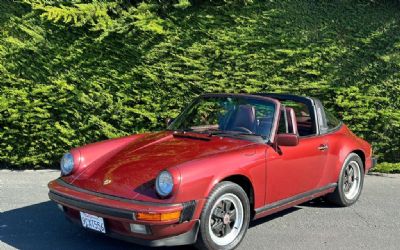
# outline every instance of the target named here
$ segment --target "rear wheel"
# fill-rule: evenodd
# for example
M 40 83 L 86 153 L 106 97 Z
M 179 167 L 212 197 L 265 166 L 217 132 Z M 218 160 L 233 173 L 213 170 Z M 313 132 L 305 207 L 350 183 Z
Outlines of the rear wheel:
M 198 240 L 195 246 L 200 249 L 233 249 L 237 247 L 243 239 L 248 227 L 250 219 L 250 206 L 248 197 L 244 190 L 236 184 L 231 182 L 220 182 L 213 190 L 203 209 L 200 219 L 200 228 Z
M 342 206 L 349 206 L 355 203 L 358 199 L 361 194 L 364 178 L 364 168 L 363 163 L 360 157 L 356 153 L 351 153 L 346 159 L 342 167 L 338 182 L 338 185 L 333 193 L 326 195 L 327 200 L 337 205 Z

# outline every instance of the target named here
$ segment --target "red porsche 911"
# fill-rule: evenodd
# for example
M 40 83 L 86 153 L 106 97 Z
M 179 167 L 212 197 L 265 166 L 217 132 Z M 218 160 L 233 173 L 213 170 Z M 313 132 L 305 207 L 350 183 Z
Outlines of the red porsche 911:
M 250 221 L 305 202 L 320 196 L 339 206 L 349 206 L 355 203 L 360 196 L 365 175 L 376 163 L 369 144 L 352 133 L 345 125 L 326 110 L 318 99 L 284 94 L 206 94 L 197 98 L 161 132 L 139 134 L 100 142 L 72 149 L 61 159 L 61 177 L 49 183 L 49 197 L 58 204 L 68 219 L 88 229 L 139 244 L 151 246 L 167 246 L 193 244 L 202 249 L 232 249 L 238 246 L 246 234 Z

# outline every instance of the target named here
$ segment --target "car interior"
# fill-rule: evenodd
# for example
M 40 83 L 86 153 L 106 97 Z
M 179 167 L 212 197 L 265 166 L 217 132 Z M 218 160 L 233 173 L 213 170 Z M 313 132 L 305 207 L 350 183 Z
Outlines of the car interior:
M 236 130 L 239 128 L 243 128 L 243 130 L 247 130 L 253 134 L 256 130 L 256 114 L 255 107 L 247 104 L 248 105 L 239 105 L 235 112 L 234 113 L 229 120 L 226 127 L 224 128 L 227 130 Z
M 262 135 L 267 135 L 270 133 L 273 123 L 273 114 L 260 110 L 257 106 L 249 104 L 243 104 L 232 107 L 229 111 L 218 118 L 218 125 L 219 129 L 231 131 L 237 131 Z M 310 136 L 316 134 L 316 128 L 308 106 L 302 102 L 290 100 L 280 100 L 282 105 L 281 116 L 278 126 L 278 133 L 284 133 L 297 134 L 301 137 L 304 136 Z
M 227 130 L 238 130 L 244 132 L 259 134 L 266 134 L 270 131 L 273 122 L 271 117 L 266 117 L 262 115 L 259 115 L 254 106 L 247 104 L 245 105 L 240 105 L 234 110 L 230 111 L 226 119 L 225 117 L 226 122 L 220 122 L 220 128 Z M 306 136 L 315 134 L 315 129 L 313 128 L 313 124 L 306 105 L 294 105 L 294 107 L 288 107 L 283 105 L 281 112 L 281 118 L 278 127 L 278 133 L 292 133 L 297 134 L 300 136 Z
M 263 135 L 268 135 L 272 126 L 273 121 L 272 120 L 272 115 L 273 114 L 269 115 L 264 112 L 259 111 L 256 107 L 252 105 L 247 104 L 245 105 L 239 105 L 229 112 L 226 116 L 226 122 L 220 122 L 220 128 L 224 130 L 238 131 L 256 134 Z
M 295 121 L 297 125 L 297 129 L 299 136 L 308 136 L 316 134 L 316 131 L 315 124 L 312 119 L 309 108 L 303 103 L 291 101 L 283 101 L 283 105 L 285 105 L 286 109 L 291 109 L 290 113 L 291 112 L 293 112 L 295 117 L 294 121 Z M 285 112 L 288 113 L 288 111 Z

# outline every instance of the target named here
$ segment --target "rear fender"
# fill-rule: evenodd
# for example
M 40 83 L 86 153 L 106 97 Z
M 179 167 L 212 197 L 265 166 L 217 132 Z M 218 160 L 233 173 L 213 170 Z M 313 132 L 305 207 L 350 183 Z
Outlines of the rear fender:
M 368 159 L 370 159 L 371 155 L 371 147 L 369 143 L 360 138 L 355 135 L 346 127 L 346 133 L 342 134 L 338 141 L 338 145 L 340 145 L 338 155 L 339 159 L 335 167 L 335 173 L 334 175 L 337 181 L 339 179 L 339 175 L 341 171 L 343 165 L 349 154 L 354 152 L 358 154 L 363 161 L 364 165 L 364 172 L 366 173 L 370 166 Z

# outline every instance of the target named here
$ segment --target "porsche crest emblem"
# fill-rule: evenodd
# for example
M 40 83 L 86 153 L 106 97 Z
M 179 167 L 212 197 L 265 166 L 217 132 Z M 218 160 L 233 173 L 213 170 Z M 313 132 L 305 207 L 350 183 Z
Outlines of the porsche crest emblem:
M 111 179 L 106 179 L 103 181 L 103 185 L 107 185 L 111 183 L 112 182 Z

